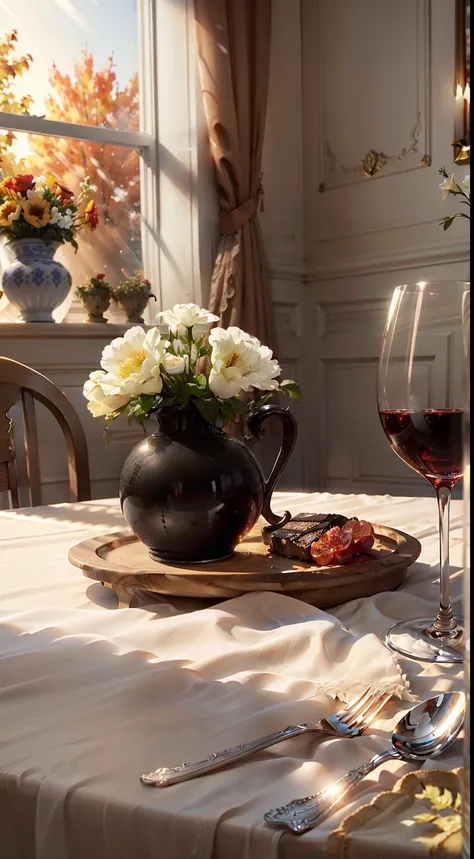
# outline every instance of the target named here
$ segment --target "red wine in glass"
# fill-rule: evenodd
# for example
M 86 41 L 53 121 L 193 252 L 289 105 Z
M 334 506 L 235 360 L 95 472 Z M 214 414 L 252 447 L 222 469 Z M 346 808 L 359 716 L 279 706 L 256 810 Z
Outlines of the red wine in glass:
M 380 410 L 380 417 L 383 429 L 392 448 L 402 460 L 430 482 L 436 490 L 441 485 L 448 486 L 451 490 L 463 474 L 463 409 L 424 409 L 420 410 L 396 409 Z
M 469 316 L 470 296 L 469 283 L 449 282 L 405 284 L 394 290 L 381 345 L 377 375 L 378 410 L 385 435 L 393 451 L 411 468 L 427 480 L 436 492 L 438 504 L 440 562 L 440 602 L 436 619 L 425 617 L 407 619 L 393 624 L 385 635 L 385 642 L 392 649 L 408 657 L 435 663 L 455 663 L 463 661 L 464 632 L 461 618 L 454 616 L 450 599 L 449 516 L 451 492 L 463 475 L 463 428 L 466 399 L 462 384 L 463 358 L 462 344 L 468 333 L 467 320 Z M 436 352 L 446 346 L 444 357 Z

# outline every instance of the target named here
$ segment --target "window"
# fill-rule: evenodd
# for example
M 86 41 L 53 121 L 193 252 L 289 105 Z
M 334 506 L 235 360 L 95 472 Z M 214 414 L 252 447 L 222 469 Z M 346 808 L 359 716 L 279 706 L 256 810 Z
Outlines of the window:
M 96 271 L 104 271 L 112 285 L 139 268 L 144 270 L 162 307 L 178 301 L 200 300 L 203 255 L 209 258 L 211 242 L 203 242 L 197 209 L 202 189 L 196 165 L 200 162 L 197 149 L 205 125 L 199 109 L 193 38 L 188 33 L 193 25 L 190 0 L 54 0 L 1 0 L 0 46 L 16 30 L 10 50 L 0 55 L 0 148 L 3 140 L 3 165 L 10 173 L 18 164 L 19 172 L 54 173 L 75 191 L 85 174 L 98 189 L 94 193 L 102 221 L 96 232 L 82 239 L 77 254 L 67 245 L 57 253 L 71 272 L 75 286 Z M 8 66 L 3 61 L 22 64 L 21 74 L 8 74 Z

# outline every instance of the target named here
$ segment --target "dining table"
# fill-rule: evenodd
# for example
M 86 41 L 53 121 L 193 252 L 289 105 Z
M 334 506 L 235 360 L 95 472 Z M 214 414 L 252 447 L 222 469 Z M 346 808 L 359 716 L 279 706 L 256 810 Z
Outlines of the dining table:
M 433 664 L 394 655 L 383 643 L 386 630 L 396 621 L 416 616 L 436 617 L 439 594 L 439 548 L 436 497 L 294 492 L 277 492 L 272 500 L 275 511 L 339 513 L 386 525 L 418 538 L 422 552 L 399 588 L 346 602 L 321 610 L 296 598 L 273 592 L 256 592 L 200 605 L 199 601 L 142 593 L 126 608 L 119 608 L 115 594 L 68 561 L 69 549 L 87 538 L 126 528 L 117 498 L 0 511 L 0 856 L 4 859 L 244 859 L 323 859 L 329 836 L 347 815 L 388 789 L 418 765 L 398 760 L 391 760 L 360 783 L 354 794 L 316 828 L 300 836 L 265 822 L 264 813 L 295 798 L 309 796 L 389 746 L 394 724 L 414 703 L 443 692 L 464 689 L 462 664 Z M 143 772 L 202 758 L 214 752 L 299 722 L 313 722 L 338 710 L 357 688 L 392 674 L 394 693 L 369 730 L 355 740 L 308 734 L 285 742 L 217 772 L 167 788 L 148 787 L 139 780 Z M 462 615 L 463 501 L 452 501 L 450 533 L 452 599 L 455 613 Z M 449 770 L 462 766 L 462 733 L 449 750 L 423 767 Z M 386 844 L 378 855 L 390 859 L 397 845 Z

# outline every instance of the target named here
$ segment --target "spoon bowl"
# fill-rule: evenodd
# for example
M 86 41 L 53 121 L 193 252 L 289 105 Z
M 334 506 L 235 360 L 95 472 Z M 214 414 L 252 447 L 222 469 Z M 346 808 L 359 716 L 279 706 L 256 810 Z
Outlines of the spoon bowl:
M 454 741 L 462 728 L 465 712 L 465 698 L 463 692 L 451 692 L 440 694 L 414 707 L 400 719 L 392 734 L 392 747 L 405 760 L 413 760 L 418 761 L 437 756 L 446 750 Z

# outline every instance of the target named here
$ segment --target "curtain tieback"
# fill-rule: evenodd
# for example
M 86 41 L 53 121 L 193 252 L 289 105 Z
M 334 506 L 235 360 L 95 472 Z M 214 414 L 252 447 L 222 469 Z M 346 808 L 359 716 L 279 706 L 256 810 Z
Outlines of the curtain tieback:
M 264 211 L 264 192 L 262 184 L 262 174 L 256 194 L 248 199 L 240 206 L 229 213 L 221 209 L 220 214 L 220 229 L 222 234 L 230 234 L 238 232 L 255 214 L 260 206 L 260 211 Z

